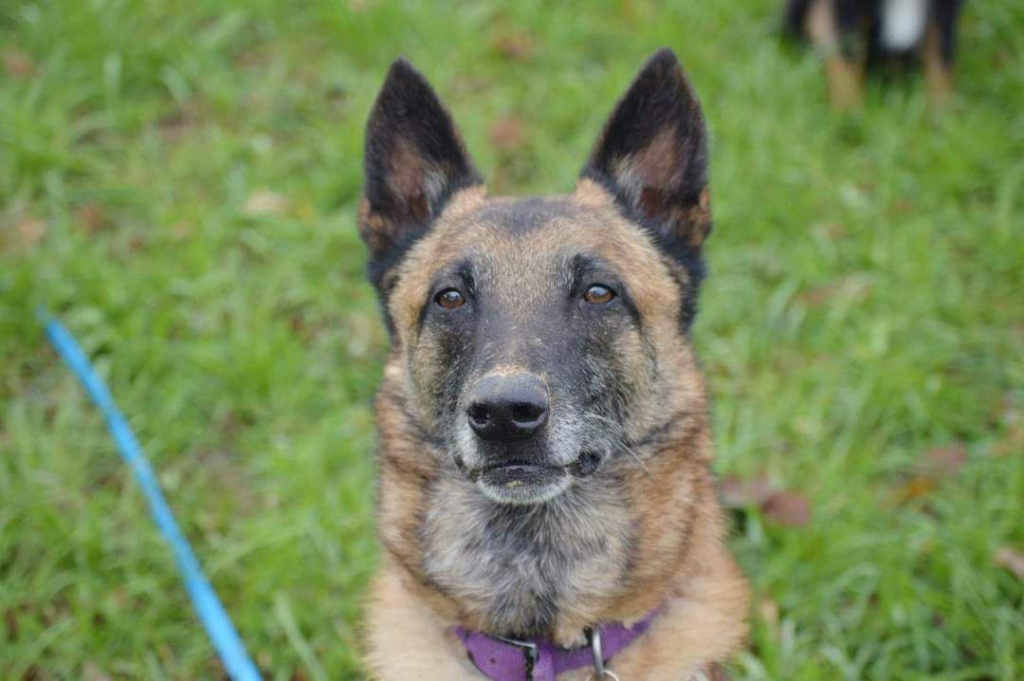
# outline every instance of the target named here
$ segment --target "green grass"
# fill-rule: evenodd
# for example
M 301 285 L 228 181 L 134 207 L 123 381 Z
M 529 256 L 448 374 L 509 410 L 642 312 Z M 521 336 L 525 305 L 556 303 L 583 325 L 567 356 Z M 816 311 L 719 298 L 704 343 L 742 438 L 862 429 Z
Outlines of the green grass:
M 359 679 L 356 655 L 361 592 L 374 565 L 371 398 L 387 348 L 354 222 L 361 181 L 362 125 L 390 59 L 405 53 L 428 74 L 453 110 L 482 169 L 499 191 L 518 194 L 567 191 L 612 103 L 647 55 L 662 44 L 676 48 L 703 99 L 713 139 L 712 174 L 717 226 L 708 246 L 712 269 L 695 335 L 714 392 L 719 474 L 768 477 L 809 499 L 814 515 L 806 527 L 781 527 L 752 509 L 731 542 L 758 595 L 751 648 L 735 664 L 738 679 L 1024 679 L 1024 584 L 992 559 L 1001 546 L 1024 548 L 1024 10 L 1018 0 L 969 3 L 963 24 L 958 98 L 943 112 L 928 108 L 919 81 L 871 88 L 863 114 L 839 118 L 827 110 L 820 68 L 812 56 L 781 47 L 775 34 L 778 0 L 593 3 L 589 7 L 432 3 L 10 0 L 0 6 L 0 664 L 1 678 L 209 679 L 221 673 L 143 503 L 92 406 L 46 344 L 33 311 L 40 304 L 59 314 L 94 358 L 159 471 L 167 496 L 263 672 L 273 679 Z M 962 468 L 929 484 L 915 479 L 930 449 L 963 444 L 968 455 Z M 503 117 L 522 131 L 494 142 L 491 126 Z

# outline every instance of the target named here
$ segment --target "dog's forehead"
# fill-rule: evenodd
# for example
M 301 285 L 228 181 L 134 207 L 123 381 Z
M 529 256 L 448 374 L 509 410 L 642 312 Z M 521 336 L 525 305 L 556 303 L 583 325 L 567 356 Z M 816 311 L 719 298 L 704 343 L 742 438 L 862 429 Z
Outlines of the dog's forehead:
M 522 237 L 551 226 L 555 220 L 571 220 L 575 217 L 580 217 L 580 208 L 567 196 L 549 196 L 518 199 L 509 199 L 497 198 L 486 201 L 469 219 L 470 223 L 481 228 L 498 230 L 510 237 Z
M 460 260 L 470 265 L 481 287 L 506 287 L 517 284 L 530 283 L 536 284 L 564 277 L 573 257 L 581 253 L 592 253 L 601 248 L 601 232 L 596 229 L 601 220 L 594 209 L 581 206 L 564 195 L 521 199 L 491 199 L 472 212 L 454 221 L 446 228 L 460 244 Z
M 611 264 L 621 263 L 624 267 L 639 265 L 646 260 L 657 260 L 658 256 L 643 233 L 625 219 L 611 202 L 589 202 L 572 194 L 526 198 L 486 198 L 474 206 L 442 215 L 423 245 L 435 270 L 440 270 L 454 262 L 471 264 L 475 268 L 497 277 L 531 276 L 558 273 L 565 269 L 576 255 L 598 256 Z

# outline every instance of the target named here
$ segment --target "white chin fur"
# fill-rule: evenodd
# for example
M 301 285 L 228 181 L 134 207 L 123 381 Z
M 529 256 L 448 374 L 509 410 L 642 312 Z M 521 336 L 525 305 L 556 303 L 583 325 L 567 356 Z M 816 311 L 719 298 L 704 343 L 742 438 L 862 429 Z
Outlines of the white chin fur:
M 924 34 L 930 7 L 930 0 L 884 0 L 882 14 L 881 42 L 886 49 L 894 51 L 907 51 L 919 44 Z
M 504 485 L 491 485 L 478 480 L 476 485 L 488 499 L 497 503 L 515 505 L 526 505 L 543 503 L 557 497 L 571 486 L 573 477 L 566 475 L 550 483 L 543 485 L 532 485 L 521 487 L 514 487 L 510 488 Z

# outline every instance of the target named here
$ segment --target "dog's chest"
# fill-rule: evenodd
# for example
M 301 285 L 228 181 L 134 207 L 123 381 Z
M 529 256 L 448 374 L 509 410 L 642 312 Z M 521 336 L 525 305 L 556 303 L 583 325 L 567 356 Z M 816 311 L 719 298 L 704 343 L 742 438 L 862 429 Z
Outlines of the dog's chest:
M 614 595 L 628 563 L 629 521 L 612 503 L 586 499 L 584 493 L 569 493 L 559 503 L 533 507 L 497 506 L 453 484 L 451 489 L 439 489 L 423 523 L 424 569 L 428 577 L 465 610 L 485 622 L 489 631 L 509 635 L 525 635 L 552 630 L 561 612 L 579 608 Z
M 883 46 L 888 50 L 899 52 L 909 51 L 919 44 L 924 36 L 931 4 L 930 0 L 882 0 L 882 16 L 880 38 Z

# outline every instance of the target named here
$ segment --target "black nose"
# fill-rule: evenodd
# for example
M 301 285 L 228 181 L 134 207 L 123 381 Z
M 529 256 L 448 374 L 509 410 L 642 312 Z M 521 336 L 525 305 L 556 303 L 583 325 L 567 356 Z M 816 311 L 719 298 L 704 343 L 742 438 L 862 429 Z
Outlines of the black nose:
M 469 396 L 467 411 L 469 424 L 480 438 L 485 440 L 506 441 L 522 440 L 532 437 L 545 424 L 548 408 L 548 398 L 545 386 L 539 377 L 525 373 L 509 375 L 492 375 L 481 378 L 473 387 Z

